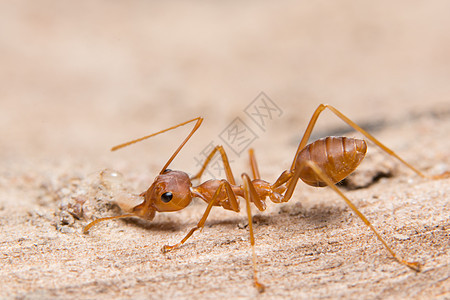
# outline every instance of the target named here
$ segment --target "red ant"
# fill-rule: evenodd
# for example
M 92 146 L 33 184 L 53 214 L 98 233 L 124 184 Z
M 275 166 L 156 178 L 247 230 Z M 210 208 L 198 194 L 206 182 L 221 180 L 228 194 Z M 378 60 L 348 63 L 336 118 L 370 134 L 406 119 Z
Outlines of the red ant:
M 356 207 L 335 185 L 355 170 L 365 156 L 367 149 L 367 143 L 361 139 L 341 137 L 326 137 L 306 145 L 315 124 L 321 112 L 327 108 L 341 119 L 389 154 L 394 157 L 421 177 L 428 178 L 424 174 L 406 162 L 395 153 L 332 106 L 320 104 L 315 111 L 300 142 L 289 170 L 285 170 L 273 184 L 261 179 L 253 150 L 249 151 L 251 171 L 253 179 L 246 173 L 241 174 L 242 185 L 237 185 L 226 154 L 222 146 L 216 146 L 208 156 L 199 172 L 191 178 L 184 172 L 167 169 L 170 164 L 201 124 L 204 118 L 199 117 L 144 137 L 113 147 L 113 151 L 192 122 L 196 122 L 194 127 L 189 134 L 169 159 L 148 190 L 139 195 L 145 198 L 143 202 L 132 209 L 132 213 L 116 216 L 97 219 L 87 225 L 84 229 L 84 233 L 88 232 L 91 227 L 102 221 L 135 216 L 148 220 L 152 220 L 157 212 L 165 212 L 178 211 L 187 207 L 194 197 L 202 198 L 208 205 L 200 221 L 187 234 L 180 242 L 174 245 L 166 245 L 162 248 L 162 252 L 168 252 L 181 246 L 197 230 L 203 228 L 206 220 L 213 206 L 220 206 L 225 209 L 239 212 L 239 203 L 237 196 L 245 199 L 247 212 L 249 231 L 253 257 L 253 271 L 255 286 L 262 292 L 265 286 L 257 280 L 255 245 L 250 206 L 252 202 L 260 211 L 264 211 L 266 207 L 265 201 L 268 196 L 273 203 L 281 203 L 289 201 L 299 179 L 312 186 L 318 187 L 329 186 L 338 194 L 365 224 L 369 227 L 396 261 L 416 271 L 420 271 L 420 264 L 416 262 L 409 262 L 402 259 L 392 250 L 363 214 Z M 198 186 L 193 186 L 191 180 L 199 179 L 216 152 L 220 153 L 224 166 L 227 179 L 220 180 L 216 179 L 206 181 Z M 450 171 L 430 178 L 434 179 L 448 177 Z

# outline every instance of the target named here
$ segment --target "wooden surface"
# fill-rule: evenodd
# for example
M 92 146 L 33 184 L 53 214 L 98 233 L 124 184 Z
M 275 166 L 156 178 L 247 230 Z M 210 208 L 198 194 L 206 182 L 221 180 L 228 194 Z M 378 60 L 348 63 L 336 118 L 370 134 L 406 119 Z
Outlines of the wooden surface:
M 445 0 L 426 4 L 414 1 L 364 3 L 348 1 L 333 4 L 318 2 L 299 5 L 295 1 L 252 3 L 185 3 L 162 4 L 133 1 L 126 4 L 88 1 L 75 4 L 25 1 L 13 4 L 0 3 L 2 54 L 0 58 L 1 105 L 0 190 L 0 298 L 139 298 L 258 298 L 443 299 L 450 297 L 449 214 L 450 180 L 423 180 L 369 143 L 369 153 L 353 180 L 367 187 L 344 191 L 401 257 L 425 264 L 419 274 L 395 262 L 370 231 L 331 189 L 314 189 L 300 183 L 291 201 L 282 205 L 269 203 L 264 213 L 254 211 L 254 217 L 259 276 L 268 289 L 260 295 L 253 286 L 251 258 L 245 212 L 238 214 L 214 208 L 202 232 L 196 232 L 180 250 L 162 255 L 161 246 L 178 242 L 200 218 L 206 206 L 198 200 L 182 212 L 159 214 L 152 223 L 133 219 L 105 222 L 84 236 L 82 229 L 91 219 L 121 213 L 111 200 L 122 202 L 146 189 L 189 129 L 181 129 L 111 154 L 109 147 L 165 128 L 200 115 L 206 118 L 203 125 L 170 167 L 194 173 L 208 145 L 223 143 L 229 155 L 234 173 L 248 172 L 247 148 L 254 146 L 263 178 L 272 181 L 290 165 L 298 143 L 312 113 L 319 103 L 331 103 L 368 130 L 408 161 L 429 175 L 449 170 L 450 158 L 450 73 L 448 4 Z M 253 131 L 254 139 L 239 156 L 224 141 L 224 132 L 238 118 Z M 313 138 L 329 135 L 359 136 L 329 112 L 320 117 Z M 254 108 L 254 101 L 262 90 L 280 110 L 260 126 L 245 111 Z M 103 169 L 117 170 L 123 177 L 106 186 L 98 178 Z

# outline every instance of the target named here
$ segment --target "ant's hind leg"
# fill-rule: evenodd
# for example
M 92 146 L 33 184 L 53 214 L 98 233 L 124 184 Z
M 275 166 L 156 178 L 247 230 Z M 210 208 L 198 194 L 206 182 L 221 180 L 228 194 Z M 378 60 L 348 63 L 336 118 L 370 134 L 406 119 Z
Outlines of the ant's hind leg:
M 417 262 L 409 262 L 399 258 L 395 252 L 391 248 L 387 243 L 375 229 L 371 223 L 368 220 L 356 207 L 333 183 L 329 177 L 312 161 L 305 161 L 297 167 L 300 169 L 307 167 L 311 168 L 320 178 L 324 182 L 338 194 L 347 204 L 353 211 L 374 233 L 378 239 L 384 246 L 393 257 L 400 263 L 416 271 L 420 271 L 420 264 Z M 299 173 L 297 169 L 295 173 Z M 294 174 L 294 179 L 296 179 L 295 176 Z
M 297 149 L 297 151 L 292 164 L 290 170 L 293 171 L 298 158 L 298 156 L 301 151 L 306 145 L 314 127 L 317 120 L 321 112 L 322 112 L 326 109 L 328 109 L 334 113 L 338 117 L 349 125 L 353 128 L 358 131 L 362 134 L 368 139 L 374 143 L 384 151 L 397 159 L 403 164 L 420 176 L 425 178 L 425 177 L 437 179 L 438 178 L 448 177 L 450 175 L 450 171 L 446 176 L 444 172 L 444 174 L 433 177 L 427 176 L 417 169 L 410 164 L 405 161 L 394 152 L 379 141 L 374 137 L 351 120 L 334 107 L 330 105 L 320 104 L 317 108 L 313 114 L 305 132 Z

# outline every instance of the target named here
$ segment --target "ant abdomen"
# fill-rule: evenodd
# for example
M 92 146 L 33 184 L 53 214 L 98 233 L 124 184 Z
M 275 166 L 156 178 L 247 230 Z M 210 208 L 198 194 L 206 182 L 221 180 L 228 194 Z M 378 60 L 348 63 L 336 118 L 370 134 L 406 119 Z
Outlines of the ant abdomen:
M 308 145 L 300 152 L 297 160 L 296 167 L 303 167 L 300 173 L 301 180 L 310 185 L 320 187 L 328 185 L 321 180 L 313 170 L 302 163 L 306 161 L 312 161 L 320 167 L 327 176 L 335 183 L 339 182 L 355 170 L 365 156 L 367 149 L 367 145 L 364 140 L 344 137 L 328 137 L 318 140 Z

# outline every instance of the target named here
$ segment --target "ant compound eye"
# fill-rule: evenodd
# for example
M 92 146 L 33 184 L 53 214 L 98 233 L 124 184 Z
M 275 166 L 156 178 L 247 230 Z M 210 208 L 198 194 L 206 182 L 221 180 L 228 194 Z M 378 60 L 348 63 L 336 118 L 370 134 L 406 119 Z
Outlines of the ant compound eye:
M 163 172 L 163 174 L 167 173 L 173 170 L 169 169 L 165 169 Z
M 173 197 L 173 194 L 171 192 L 167 192 L 161 195 L 161 200 L 165 203 L 167 203 L 171 201 Z

